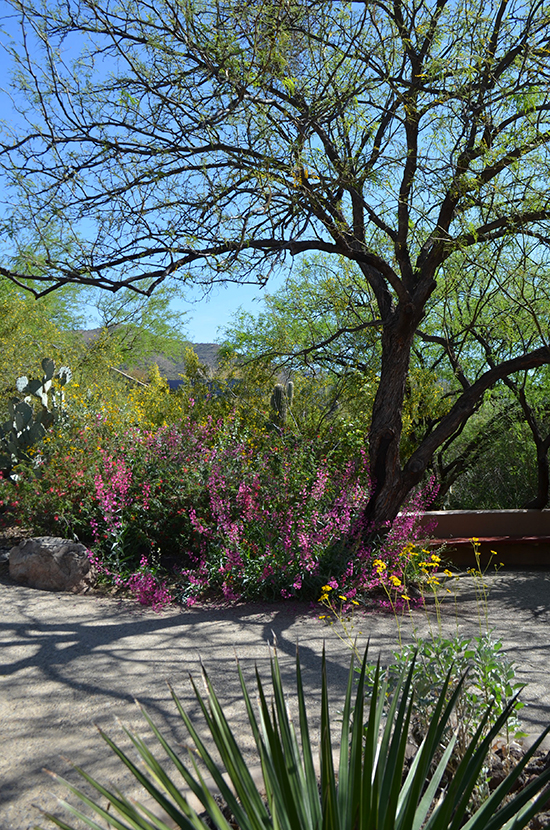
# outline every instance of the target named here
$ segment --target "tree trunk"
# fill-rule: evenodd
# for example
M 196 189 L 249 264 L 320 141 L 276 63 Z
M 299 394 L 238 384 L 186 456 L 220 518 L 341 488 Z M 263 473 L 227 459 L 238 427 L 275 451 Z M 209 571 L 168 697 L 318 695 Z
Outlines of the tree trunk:
M 537 449 L 537 497 L 524 506 L 528 509 L 544 509 L 548 503 L 549 498 L 550 480 L 550 473 L 548 455 L 548 439 L 544 440 L 536 441 Z
M 405 385 L 414 334 L 414 318 L 411 313 L 410 326 L 402 312 L 399 318 L 396 313 L 382 334 L 382 363 L 380 380 L 374 406 L 369 441 L 371 472 L 373 483 L 372 493 L 363 514 L 364 525 L 363 535 L 366 539 L 375 531 L 384 529 L 394 520 L 409 494 L 421 480 L 436 451 L 467 421 L 488 389 L 508 375 L 550 363 L 550 352 L 546 346 L 506 361 L 485 372 L 476 382 L 464 390 L 451 409 L 403 465 L 400 458 L 400 445 L 402 429 L 401 415 L 405 392 Z
M 367 536 L 374 530 L 382 529 L 394 520 L 408 493 L 415 483 L 409 475 L 404 476 L 400 456 L 400 449 L 402 430 L 402 412 L 411 351 L 417 322 L 409 307 L 405 312 L 394 311 L 394 320 L 384 328 L 382 336 L 382 355 L 380 380 L 374 404 L 369 439 L 369 452 L 373 490 L 364 512 L 364 532 Z M 422 474 L 421 469 L 418 481 Z

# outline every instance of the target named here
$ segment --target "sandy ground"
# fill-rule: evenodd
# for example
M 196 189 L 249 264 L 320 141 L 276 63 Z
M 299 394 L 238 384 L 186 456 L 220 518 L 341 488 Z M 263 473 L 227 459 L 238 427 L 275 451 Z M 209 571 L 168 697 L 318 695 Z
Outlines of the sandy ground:
M 12 584 L 6 574 L 0 580 L 0 830 L 25 830 L 38 824 L 53 826 L 41 818 L 40 809 L 60 811 L 57 799 L 66 791 L 42 770 L 48 767 L 76 782 L 78 778 L 66 758 L 92 774 L 136 797 L 140 794 L 98 733 L 95 723 L 123 742 L 124 737 L 117 719 L 143 733 L 143 720 L 133 700 L 137 697 L 171 739 L 181 743 L 185 736 L 166 683 L 171 682 L 193 716 L 198 715 L 188 676 L 190 671 L 197 676 L 202 658 L 247 752 L 252 753 L 233 659 L 238 655 L 246 677 L 252 680 L 255 664 L 264 678 L 269 670 L 269 645 L 275 638 L 288 689 L 292 689 L 296 644 L 299 644 L 310 708 L 314 716 L 318 709 L 322 649 L 326 647 L 331 698 L 335 717 L 342 700 L 351 652 L 338 636 L 342 629 L 318 619 L 319 611 L 299 604 L 249 604 L 231 608 L 199 607 L 156 614 L 133 603 L 94 595 L 76 596 L 38 591 Z M 518 678 L 529 684 L 522 696 L 527 705 L 521 714 L 527 731 L 535 735 L 550 722 L 550 572 L 502 572 L 489 578 L 488 621 L 510 658 L 518 664 Z M 479 634 L 479 622 L 472 578 L 461 578 L 458 602 L 447 601 L 442 614 L 445 633 Z M 370 638 L 371 655 L 388 657 L 398 642 L 396 620 L 384 613 L 370 613 L 355 622 L 359 648 Z M 424 612 L 414 613 L 414 625 L 420 635 L 428 630 Z M 410 621 L 403 622 L 402 637 L 408 641 L 412 635 Z

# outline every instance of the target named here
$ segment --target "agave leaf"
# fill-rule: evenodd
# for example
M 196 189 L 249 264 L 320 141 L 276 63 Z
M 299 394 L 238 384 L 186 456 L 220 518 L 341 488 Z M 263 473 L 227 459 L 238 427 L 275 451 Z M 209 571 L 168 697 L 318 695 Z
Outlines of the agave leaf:
M 248 766 L 243 757 L 232 730 L 227 720 L 207 674 L 203 671 L 208 690 L 208 698 L 209 706 L 212 717 L 207 720 L 214 741 L 231 782 L 236 791 L 238 799 L 242 804 L 245 811 L 261 814 L 263 806 L 262 800 Z M 233 799 L 234 804 L 238 811 L 234 814 L 236 819 L 243 811 L 239 804 Z M 246 813 L 241 820 L 246 821 Z
M 452 779 L 445 803 L 442 808 L 442 826 L 449 826 L 451 830 L 458 830 L 462 825 L 465 812 L 487 755 L 494 740 L 500 732 L 512 710 L 514 702 L 512 700 L 495 722 L 484 738 L 482 738 L 492 707 L 488 707 Z M 451 815 L 454 811 L 454 817 L 451 821 Z
M 311 826 L 320 827 L 322 817 L 316 773 L 313 759 L 303 684 L 302 679 L 299 652 L 297 648 L 296 658 L 297 692 L 299 716 L 300 734 L 304 767 L 306 794 L 306 798 L 310 813 Z
M 270 762 L 266 767 L 267 774 L 264 779 L 271 815 L 276 826 L 288 830 L 292 830 L 293 826 L 297 826 L 298 818 L 296 805 L 289 803 L 289 786 L 285 771 L 286 764 L 282 747 L 276 727 L 276 718 L 275 711 L 270 717 L 270 710 L 260 678 L 257 673 L 258 695 L 262 741 Z
M 285 785 L 283 792 L 287 806 L 287 810 L 290 821 L 294 820 L 292 814 L 296 813 L 296 819 L 301 827 L 309 826 L 307 819 L 307 808 L 305 809 L 304 797 L 306 793 L 305 779 L 300 751 L 295 730 L 290 718 L 283 688 L 276 650 L 271 659 L 271 665 L 273 684 L 274 702 L 278 729 L 275 733 L 277 745 L 282 762 L 280 769 L 281 778 Z
M 123 726 L 123 729 L 137 750 L 145 766 L 158 786 L 172 798 L 177 808 L 172 807 L 169 801 L 165 800 L 160 801 L 156 796 L 157 788 L 147 788 L 155 799 L 171 817 L 175 822 L 180 819 L 179 809 L 183 811 L 184 815 L 192 821 L 196 816 L 179 789 L 166 772 L 142 739 L 132 733 Z M 151 723 L 150 719 L 146 720 Z
M 272 672 L 274 697 L 272 723 L 268 723 L 266 716 L 269 712 L 262 687 L 261 706 L 261 714 L 262 728 L 267 738 L 267 749 L 272 760 L 271 768 L 276 779 L 269 781 L 273 796 L 272 802 L 282 826 L 292 828 L 297 827 L 310 828 L 308 807 L 305 801 L 306 790 L 302 762 L 294 728 L 290 721 L 283 691 L 278 661 L 276 655 L 272 659 Z
M 197 825 L 193 825 L 186 817 L 182 815 L 166 797 L 163 792 L 156 787 L 131 760 L 124 751 L 101 730 L 99 730 L 102 737 L 133 774 L 136 779 L 154 799 L 170 816 L 180 826 L 188 830 Z M 113 804 L 119 809 L 119 799 L 115 798 L 104 788 L 99 789 L 101 786 L 79 769 L 78 770 L 101 794 L 110 799 Z M 124 730 L 129 734 L 128 730 Z M 200 827 L 205 826 L 201 824 Z
M 398 819 L 397 826 L 409 827 L 413 830 L 419 830 L 427 813 L 425 802 L 421 797 L 422 792 L 435 756 L 442 744 L 445 732 L 466 676 L 461 678 L 447 704 L 445 703 L 453 669 L 451 668 L 441 689 L 427 733 L 413 760 L 399 797 L 396 813 Z M 454 739 L 450 742 L 455 743 Z
M 237 662 L 240 681 L 248 717 L 258 752 L 266 791 L 266 797 L 271 809 L 274 798 L 274 788 L 276 776 L 271 756 L 269 752 L 262 736 L 262 731 L 258 723 L 239 663 Z
M 380 684 L 380 661 L 378 661 L 371 693 L 368 718 L 366 727 L 365 744 L 362 761 L 363 765 L 361 788 L 363 795 L 360 814 L 361 830 L 377 830 L 379 805 L 378 792 L 377 760 L 379 753 L 379 738 L 383 711 L 387 690 L 387 678 Z M 363 665 L 358 689 L 358 693 L 364 690 L 364 681 L 365 665 Z
M 102 795 L 106 797 L 109 803 L 128 823 L 124 823 L 117 817 L 116 813 L 103 807 L 62 777 L 52 773 L 53 777 L 62 782 L 67 789 L 76 796 L 98 816 L 106 820 L 116 830 L 160 830 L 144 823 L 136 823 L 135 808 L 126 799 L 120 798 L 114 793 L 109 791 L 93 778 L 86 773 L 79 767 L 74 766 L 75 770 Z M 105 830 L 93 818 L 83 813 L 69 803 L 62 801 L 62 806 L 94 830 Z
M 343 710 L 338 779 L 334 770 L 325 654 L 322 662 L 320 760 L 321 784 L 319 792 L 313 757 L 298 653 L 296 663 L 300 742 L 288 712 L 277 653 L 271 659 L 273 701 L 270 705 L 261 680 L 256 670 L 257 712 L 238 666 L 245 705 L 259 755 L 268 807 L 250 772 L 206 672 L 206 696 L 201 695 L 193 682 L 194 692 L 224 766 L 219 768 L 173 690 L 172 695 L 197 753 L 242 830 L 456 830 L 520 830 L 549 796 L 550 768 L 505 804 L 504 800 L 550 727 L 515 769 L 465 824 L 465 810 L 490 746 L 512 710 L 514 700 L 485 735 L 488 713 L 484 716 L 446 791 L 440 785 L 454 749 L 456 737 L 445 746 L 444 738 L 463 678 L 447 700 L 451 670 L 441 690 L 432 721 L 403 783 L 404 758 L 412 706 L 412 667 L 402 675 L 387 707 L 387 677 L 382 678 L 378 663 L 369 704 L 365 707 L 365 680 L 367 655 L 365 651 L 353 701 L 354 677 L 352 660 Z M 203 830 L 206 826 L 144 741 L 126 730 L 146 769 L 143 773 L 114 742 L 102 733 L 108 744 L 159 805 L 173 818 L 182 830 Z M 111 802 L 108 811 L 67 782 L 66 787 L 113 830 L 167 830 L 167 825 L 144 806 L 132 803 L 119 793 L 113 793 L 81 770 L 75 768 L 96 791 Z M 191 755 L 192 771 L 168 743 L 143 709 L 154 735 L 219 830 L 232 830 Z M 69 804 L 68 810 L 95 830 L 101 825 Z M 61 830 L 74 830 L 68 824 L 46 814 Z
M 321 795 L 323 818 L 323 830 L 340 830 L 337 793 L 334 768 L 328 698 L 328 688 L 326 666 L 326 656 L 323 649 L 322 664 L 321 711 L 320 755 Z
M 515 817 L 526 804 L 528 809 L 524 812 L 525 824 L 538 812 L 539 806 L 547 800 L 549 792 L 546 784 L 550 783 L 550 767 L 538 775 L 536 779 L 520 791 L 507 804 L 503 804 L 504 800 L 544 739 L 550 732 L 550 725 L 543 732 L 517 765 L 500 784 L 464 826 L 468 830 L 499 830 L 511 819 Z M 538 799 L 531 806 L 527 803 L 539 793 L 541 793 Z
M 405 819 L 404 824 L 414 830 L 420 830 L 425 824 L 426 818 L 435 801 L 440 785 L 453 751 L 456 744 L 456 734 L 448 744 L 434 773 L 431 778 L 427 787 L 414 814 L 412 824 Z M 432 815 L 437 815 L 437 805 Z M 420 776 L 416 774 L 416 779 L 419 780 Z
M 413 659 L 394 715 L 393 702 L 398 703 L 398 694 L 394 695 L 387 721 L 392 723 L 393 733 L 380 761 L 384 764 L 381 780 L 380 799 L 380 827 L 390 830 L 394 827 L 401 786 L 413 699 L 410 691 L 415 662 Z M 387 736 L 389 740 L 390 732 L 386 726 Z
M 351 699 L 352 701 L 353 681 L 352 673 L 350 670 L 342 716 L 342 726 L 340 744 L 340 752 L 338 774 L 338 811 L 344 828 L 353 826 L 359 811 L 361 772 L 361 754 L 357 752 L 357 741 L 362 746 L 363 722 L 363 703 L 364 697 L 362 691 L 360 699 L 358 691 L 356 708 L 352 719 Z M 354 661 L 352 653 L 352 667 Z
M 247 824 L 247 817 L 239 802 L 223 776 L 222 772 L 210 754 L 177 697 L 173 694 L 179 712 L 194 743 L 200 758 L 207 768 L 223 798 L 238 822 L 243 822 L 245 827 L 252 826 L 250 822 L 263 805 L 260 795 L 255 787 L 254 782 L 244 762 L 242 776 L 250 780 L 237 782 L 240 788 L 239 797 L 245 797 L 245 803 L 250 807 L 250 811 Z M 212 720 L 205 702 L 192 680 L 194 691 L 206 721 L 212 733 L 215 741 L 215 730 L 212 732 Z M 222 746 L 216 746 L 221 752 L 226 749 Z M 204 795 L 197 790 L 196 794 L 200 798 Z

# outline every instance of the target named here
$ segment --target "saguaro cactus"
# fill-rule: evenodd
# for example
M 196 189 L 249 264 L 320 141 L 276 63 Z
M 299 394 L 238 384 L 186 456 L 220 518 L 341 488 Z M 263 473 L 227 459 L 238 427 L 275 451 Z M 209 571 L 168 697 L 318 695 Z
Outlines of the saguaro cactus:
M 289 380 L 286 385 L 286 394 L 288 402 L 288 406 L 291 408 L 294 395 L 294 383 L 290 380 Z
M 292 381 L 287 381 L 286 388 L 280 383 L 275 385 L 270 400 L 271 406 L 274 411 L 274 423 L 279 426 L 284 425 L 294 396 L 294 385 Z
M 270 403 L 272 408 L 274 411 L 277 418 L 281 423 L 285 423 L 288 406 L 285 390 L 282 384 L 276 384 L 273 390 Z

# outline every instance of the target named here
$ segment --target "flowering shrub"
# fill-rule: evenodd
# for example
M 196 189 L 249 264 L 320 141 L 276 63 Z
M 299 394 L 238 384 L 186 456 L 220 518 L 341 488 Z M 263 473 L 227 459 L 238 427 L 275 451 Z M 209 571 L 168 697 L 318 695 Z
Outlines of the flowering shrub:
M 160 612 L 174 600 L 165 580 L 159 579 L 150 566 L 147 557 L 142 556 L 139 569 L 124 580 L 120 575 L 109 570 L 94 552 L 89 552 L 89 558 L 99 576 L 108 577 L 116 587 L 127 591 L 143 605 L 152 607 L 154 611 Z
M 411 567 L 411 542 L 418 519 L 418 503 L 400 516 L 376 544 L 350 543 L 362 531 L 359 519 L 369 494 L 369 469 L 364 451 L 346 459 L 340 446 L 262 430 L 248 431 L 236 415 L 216 421 L 210 417 L 194 420 L 189 413 L 179 424 L 152 429 L 133 427 L 116 433 L 101 415 L 87 425 L 60 432 L 49 445 L 41 479 L 22 474 L 18 487 L 22 520 L 38 531 L 76 536 L 93 548 L 106 576 L 115 574 L 143 600 L 152 597 L 156 588 L 142 562 L 152 556 L 173 578 L 179 598 L 190 604 L 205 595 L 218 595 L 228 599 L 318 598 L 320 586 L 329 583 L 351 599 L 386 584 L 405 592 L 407 569 Z
M 14 499 L 15 494 L 11 481 L 3 476 L 0 471 L 0 529 L 14 523 L 14 517 L 17 511 L 18 501 Z

